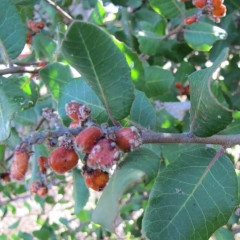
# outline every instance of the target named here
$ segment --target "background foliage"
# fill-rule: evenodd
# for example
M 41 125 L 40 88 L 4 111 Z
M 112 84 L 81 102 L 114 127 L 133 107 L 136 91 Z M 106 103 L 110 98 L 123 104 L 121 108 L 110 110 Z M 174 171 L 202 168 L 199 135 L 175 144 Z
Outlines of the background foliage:
M 40 132 L 51 127 L 48 123 L 42 121 L 42 109 L 48 107 L 56 109 L 64 125 L 69 126 L 70 120 L 65 111 L 65 104 L 73 100 L 86 104 L 92 109 L 91 117 L 99 124 L 108 122 L 111 126 L 109 113 L 123 125 L 128 126 L 133 124 L 159 133 L 177 133 L 190 132 L 199 137 L 207 137 L 217 134 L 240 134 L 240 116 L 239 112 L 240 94 L 239 54 L 240 38 L 240 2 L 236 0 L 225 0 L 227 13 L 220 23 L 215 23 L 204 15 L 200 21 L 189 26 L 183 26 L 184 16 L 190 16 L 198 11 L 191 1 L 181 2 L 174 0 L 111 0 L 54 0 L 58 5 L 75 20 L 72 24 L 68 17 L 51 6 L 47 0 L 0 0 L 0 40 L 1 46 L 0 83 L 0 174 L 9 170 L 14 150 L 24 137 L 28 136 L 35 130 Z M 0 229 L 3 229 L 0 239 L 193 239 L 235 239 L 239 238 L 239 193 L 238 189 L 239 173 L 239 146 L 228 148 L 225 154 L 215 161 L 220 146 L 201 144 L 145 144 L 137 151 L 125 154 L 112 175 L 109 183 L 102 193 L 95 193 L 86 188 L 81 172 L 81 163 L 72 171 L 62 176 L 48 170 L 47 177 L 49 192 L 48 196 L 41 198 L 29 193 L 29 186 L 31 182 L 42 177 L 37 162 L 38 155 L 48 155 L 50 150 L 43 144 L 33 146 L 29 170 L 25 181 L 8 183 L 0 182 Z M 44 28 L 36 32 L 28 27 L 31 20 L 45 23 Z M 11 69 L 11 65 L 21 68 L 17 74 L 1 74 L 4 70 Z M 182 90 L 176 88 L 176 83 L 182 83 Z M 27 34 L 32 36 L 32 40 L 26 39 Z M 186 90 L 190 84 L 190 95 Z M 84 157 L 78 152 L 80 159 Z

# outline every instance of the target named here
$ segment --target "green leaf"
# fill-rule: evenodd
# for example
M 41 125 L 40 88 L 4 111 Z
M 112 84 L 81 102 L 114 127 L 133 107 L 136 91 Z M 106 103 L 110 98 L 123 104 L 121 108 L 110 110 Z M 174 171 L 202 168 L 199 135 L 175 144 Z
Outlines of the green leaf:
M 223 29 L 211 24 L 203 22 L 198 22 L 200 23 L 195 23 L 191 25 L 185 27 L 184 34 L 185 39 L 189 46 L 196 50 L 203 51 L 209 51 L 216 40 L 225 40 L 227 36 L 227 32 Z
M 13 229 L 17 228 L 21 220 L 20 218 L 19 220 L 18 220 L 9 226 L 8 229 Z
M 73 100 L 74 100 L 80 103 L 88 105 L 89 108 L 91 108 L 91 117 L 97 121 L 99 123 L 107 122 L 108 116 L 105 109 L 103 105 L 95 93 L 89 86 L 82 78 L 76 78 L 71 81 L 63 87 L 59 97 L 58 110 L 59 113 L 64 122 L 68 121 L 69 119 L 66 114 L 65 109 L 65 105 Z
M 162 171 L 160 171 L 150 195 L 149 203 L 144 215 L 143 224 L 143 233 L 149 239 L 153 240 L 186 239 L 190 240 L 195 239 L 207 239 L 221 226 L 227 223 L 237 203 L 237 180 L 233 165 L 229 159 L 224 154 L 215 161 L 216 153 L 213 149 L 199 149 L 181 154 L 177 160 Z
M 184 4 L 181 3 L 176 0 L 150 0 L 150 4 L 153 9 L 160 14 L 166 17 L 167 18 L 173 18 L 182 15 L 184 10 Z
M 145 176 L 147 181 L 149 181 L 156 176 L 159 166 L 160 158 L 156 154 L 151 151 L 147 149 L 142 148 L 134 152 L 129 153 L 122 164 L 118 168 L 110 179 L 109 184 L 105 188 L 102 195 L 92 216 L 92 220 L 108 230 L 108 231 L 113 232 L 118 223 L 120 217 L 118 212 L 119 210 L 119 201 L 124 192 L 128 189 L 128 187 L 139 181 Z
M 33 240 L 32 234 L 31 236 L 30 234 L 20 231 L 19 230 L 18 235 L 19 237 L 24 240 Z
M 155 97 L 165 93 L 168 91 L 174 80 L 174 78 L 171 72 L 160 67 L 156 66 L 147 66 L 149 67 L 145 67 L 145 77 L 146 85 L 145 92 L 148 97 Z
M 40 76 L 41 78 L 52 93 L 55 99 L 58 100 L 62 87 L 66 85 L 73 77 L 69 66 L 61 63 L 52 63 L 54 64 L 50 64 L 43 68 L 40 72 Z
M 20 17 L 16 8 L 12 2 L 8 0 L 1 0 L 0 3 L 0 40 L 3 44 L 9 57 L 13 59 L 17 57 L 21 52 L 24 47 L 26 40 L 26 29 L 23 23 L 22 22 Z
M 191 126 L 192 132 L 197 136 L 201 137 L 205 137 L 213 135 L 227 127 L 227 125 L 231 123 L 232 119 L 232 114 L 229 109 L 222 104 L 214 95 L 210 87 L 211 86 L 212 76 L 213 74 L 224 60 L 225 60 L 228 54 L 228 49 L 223 49 L 219 56 L 214 63 L 213 66 L 199 71 L 195 72 L 189 76 L 190 86 L 191 110 L 190 109 Z
M 2 141 L 8 138 L 10 133 L 11 127 L 10 123 L 13 117 L 14 113 L 20 110 L 22 109 L 20 108 L 28 107 L 31 102 L 30 101 L 30 97 L 21 90 L 20 89 L 16 78 L 14 82 L 13 79 L 8 78 L 0 78 L 0 141 Z M 11 81 L 11 84 L 9 84 L 9 81 Z
M 104 17 L 106 16 L 106 12 L 101 1 L 98 1 L 95 8 L 92 12 L 88 20 L 90 22 L 92 22 L 99 25 L 103 25 L 104 23 Z
M 86 188 L 85 182 L 80 170 L 79 170 L 75 168 L 73 171 L 73 195 L 75 203 L 74 210 L 75 214 L 79 214 L 83 208 L 86 204 L 88 200 L 89 196 L 89 192 L 87 186 Z
M 219 228 L 214 234 L 215 240 L 234 240 L 234 237 L 232 232 L 231 232 L 227 229 L 223 227 Z
M 114 43 L 109 35 L 96 26 L 92 24 L 84 22 L 74 22 L 69 29 L 65 39 L 63 42 L 62 49 L 65 56 L 72 66 L 76 68 L 86 80 L 105 106 L 109 109 L 115 119 L 118 120 L 122 119 L 128 115 L 134 98 L 133 84 L 130 79 L 130 70 L 127 64 L 124 56 Z
M 156 122 L 156 116 L 154 108 L 147 98 L 144 93 L 136 90 L 136 96 L 134 102 L 133 102 L 130 114 L 130 119 L 131 121 L 140 125 L 143 127 L 148 128 L 153 128 Z

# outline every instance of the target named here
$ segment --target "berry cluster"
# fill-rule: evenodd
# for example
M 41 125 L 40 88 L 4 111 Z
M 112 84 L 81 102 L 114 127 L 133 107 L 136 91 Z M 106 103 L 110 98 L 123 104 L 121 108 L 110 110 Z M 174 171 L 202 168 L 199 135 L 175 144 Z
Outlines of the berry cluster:
M 92 121 L 90 117 L 91 110 L 85 105 L 73 101 L 65 105 L 67 115 L 73 120 L 68 129 L 62 126 L 63 132 L 59 131 L 59 135 L 49 138 L 48 134 L 43 140 L 39 142 L 39 135 L 33 133 L 28 140 L 24 141 L 16 148 L 10 171 L 11 178 L 19 181 L 23 179 L 27 171 L 30 155 L 30 145 L 40 143 L 46 140 L 46 143 L 49 148 L 56 148 L 47 156 L 39 156 L 37 160 L 39 167 L 41 180 L 34 181 L 30 186 L 30 191 L 41 197 L 46 195 L 48 191 L 46 176 L 48 166 L 58 174 L 63 174 L 72 169 L 78 164 L 78 155 L 75 150 L 80 151 L 85 154 L 82 172 L 86 185 L 96 191 L 100 191 L 104 189 L 109 179 L 109 169 L 120 160 L 121 152 L 127 152 L 136 150 L 142 143 L 141 136 L 138 130 L 134 127 L 101 127 Z M 51 109 L 43 109 L 43 114 L 44 118 L 54 125 L 56 129 L 60 128 L 57 114 Z M 9 177 L 9 173 L 8 176 L 1 176 L 1 179 Z
M 184 85 L 180 82 L 176 82 L 175 85 L 175 86 L 178 90 L 178 93 L 181 95 L 185 95 L 189 96 L 190 94 L 190 86 L 189 85 L 183 86 Z
M 45 27 L 45 23 L 43 22 L 37 22 L 30 20 L 28 23 L 28 28 L 29 30 L 27 31 L 26 42 L 27 44 L 31 44 L 32 42 L 33 36 L 38 33 Z
M 185 24 L 188 25 L 193 24 L 191 23 L 199 22 L 202 15 L 203 14 L 207 15 L 209 18 L 215 22 L 220 22 L 220 18 L 225 16 L 226 12 L 226 7 L 223 3 L 223 0 L 193 0 L 193 2 L 194 6 L 198 8 L 199 10 L 195 15 L 185 18 Z M 181 0 L 181 2 L 185 2 L 185 0 L 183 1 Z

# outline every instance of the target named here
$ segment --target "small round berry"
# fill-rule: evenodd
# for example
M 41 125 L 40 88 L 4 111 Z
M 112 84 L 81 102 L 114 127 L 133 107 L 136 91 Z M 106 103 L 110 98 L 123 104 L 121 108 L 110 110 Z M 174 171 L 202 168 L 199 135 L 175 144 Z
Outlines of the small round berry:
M 85 181 L 86 185 L 90 188 L 96 191 L 102 191 L 105 187 L 109 179 L 109 175 L 108 173 L 98 169 L 96 170 L 91 170 L 87 172 L 84 172 L 83 174 Z
M 56 172 L 62 174 L 70 170 L 76 166 L 78 162 L 78 156 L 74 150 L 75 149 L 67 149 L 61 146 L 60 147 L 54 150 L 49 156 L 48 162 L 51 168 Z
M 185 19 L 184 21 L 186 25 L 190 25 L 196 22 L 197 22 L 197 18 L 196 15 L 191 16 L 186 18 Z
M 14 155 L 14 159 L 11 166 L 11 175 L 13 179 L 19 180 L 23 179 L 26 173 L 28 168 L 28 164 L 29 158 L 30 157 L 28 152 L 26 149 L 22 149 L 18 148 L 18 150 L 17 148 Z
M 10 177 L 10 173 L 8 172 L 4 172 L 0 174 L 0 178 L 5 182 L 10 182 L 11 181 Z
M 37 193 L 38 189 L 42 186 L 42 182 L 41 184 L 40 180 L 35 180 L 37 181 L 32 182 L 30 186 L 30 192 L 35 193 Z
M 43 22 L 39 22 L 34 25 L 39 29 L 43 29 L 45 27 L 45 23 Z
M 93 147 L 87 159 L 87 164 L 89 167 L 94 169 L 99 168 L 104 169 L 107 167 L 111 166 L 114 162 L 119 160 L 120 158 L 120 151 L 116 143 L 109 139 L 104 138 L 104 139 L 99 140 L 97 144 Z
M 224 0 L 211 0 L 211 3 L 214 8 L 216 7 L 220 7 L 222 5 L 223 1 Z
M 38 65 L 38 67 L 44 67 L 49 63 L 45 62 L 40 62 Z
M 103 133 L 101 129 L 97 127 L 92 126 L 90 127 L 89 127 L 80 132 L 75 139 L 76 145 L 77 143 L 77 148 L 81 151 L 85 153 L 90 153 L 92 149 L 96 143 L 98 139 L 100 139 L 103 135 Z
M 37 189 L 37 194 L 39 197 L 43 197 L 44 196 L 48 193 L 48 189 L 47 186 L 40 186 L 38 190 Z
M 198 8 L 202 8 L 206 5 L 207 1 L 208 0 L 193 0 L 193 4 Z
M 122 151 L 127 152 L 136 150 L 142 144 L 142 140 L 140 135 L 138 131 L 134 126 L 127 128 L 122 128 L 116 131 L 115 130 L 116 139 L 116 143 Z
M 180 82 L 176 82 L 175 85 L 176 88 L 179 89 L 183 87 L 182 83 Z
M 82 105 L 74 101 L 73 101 L 71 102 L 67 104 L 66 103 L 65 109 L 68 116 L 74 120 L 77 121 L 79 120 L 79 107 Z
M 222 4 L 223 5 L 218 6 L 220 7 L 216 7 L 212 10 L 212 14 L 216 17 L 221 17 L 225 16 L 226 12 L 226 6 Z

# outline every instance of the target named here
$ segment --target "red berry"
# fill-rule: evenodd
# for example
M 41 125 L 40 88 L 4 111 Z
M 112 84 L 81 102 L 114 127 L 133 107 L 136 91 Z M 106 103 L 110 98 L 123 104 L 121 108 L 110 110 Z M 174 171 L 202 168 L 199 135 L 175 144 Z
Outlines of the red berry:
M 30 186 L 30 192 L 35 193 L 37 193 L 38 189 L 42 186 L 42 182 L 41 184 L 40 180 L 35 180 L 37 181 L 32 182 Z
M 197 18 L 196 15 L 195 15 L 185 18 L 185 23 L 186 25 L 190 25 L 196 22 L 197 22 Z
M 86 172 L 83 173 L 83 174 L 85 181 L 86 185 L 90 188 L 96 191 L 102 191 L 106 185 L 109 179 L 109 175 L 108 173 L 98 169 L 97 170 L 93 170 Z
M 118 147 L 112 140 L 104 138 L 104 139 L 99 140 L 97 144 L 93 147 L 89 155 L 87 160 L 87 164 L 89 167 L 94 169 L 99 168 L 105 169 L 106 167 L 110 166 L 115 162 L 113 161 L 118 161 L 120 158 L 120 151 Z
M 80 127 L 79 124 L 79 122 L 77 121 L 73 121 L 69 126 L 69 128 L 74 128 L 72 129 Z
M 207 1 L 208 0 L 194 0 L 193 3 L 197 8 L 202 8 L 206 5 Z
M 218 7 L 214 7 L 213 11 L 212 9 L 212 14 L 216 17 L 221 17 L 225 16 L 226 12 L 226 6 L 222 4 L 223 5 L 221 5 Z
M 49 63 L 45 62 L 40 62 L 38 65 L 38 67 L 44 67 Z
M 32 30 L 33 32 L 38 33 L 39 33 L 39 31 L 37 27 L 36 28 L 36 23 L 34 21 L 30 20 L 28 23 L 28 28 Z
M 182 83 L 180 82 L 176 82 L 175 85 L 176 88 L 179 89 L 183 87 Z
M 39 156 L 38 158 L 38 162 L 39 166 L 46 167 L 47 167 L 48 163 L 48 158 L 44 156 Z
M 190 86 L 188 84 L 185 88 L 185 94 L 189 96 L 190 92 Z
M 32 43 L 33 37 L 31 33 L 29 32 L 27 32 L 26 37 L 26 42 L 27 44 L 31 44 Z
M 45 23 L 43 22 L 39 22 L 34 25 L 39 29 L 43 29 L 45 27 Z
M 115 130 L 116 139 L 116 143 L 122 151 L 126 152 L 135 150 L 142 144 L 142 140 L 140 135 L 138 131 L 134 126 L 127 128 L 122 128 L 116 131 Z
M 103 133 L 101 129 L 93 126 L 86 129 L 79 133 L 75 139 L 77 146 L 79 150 L 85 153 L 90 153 L 93 147 L 98 139 L 103 136 Z
M 48 192 L 48 190 L 47 186 L 42 186 L 37 190 L 37 194 L 40 198 L 41 197 L 45 196 Z
M 78 162 L 78 156 L 74 150 L 75 149 L 67 149 L 61 146 L 60 147 L 54 150 L 49 156 L 48 162 L 51 168 L 58 173 L 62 174 L 70 170 L 76 166 Z
M 13 179 L 20 180 L 24 177 L 27 171 L 28 167 L 28 161 L 30 156 L 29 155 L 28 151 L 25 149 L 18 149 L 15 151 L 14 158 L 14 159 L 11 166 L 11 175 Z
M 66 112 L 69 117 L 76 121 L 78 121 L 79 115 L 79 107 L 82 105 L 74 101 L 73 101 L 69 103 L 65 106 L 65 108 Z

